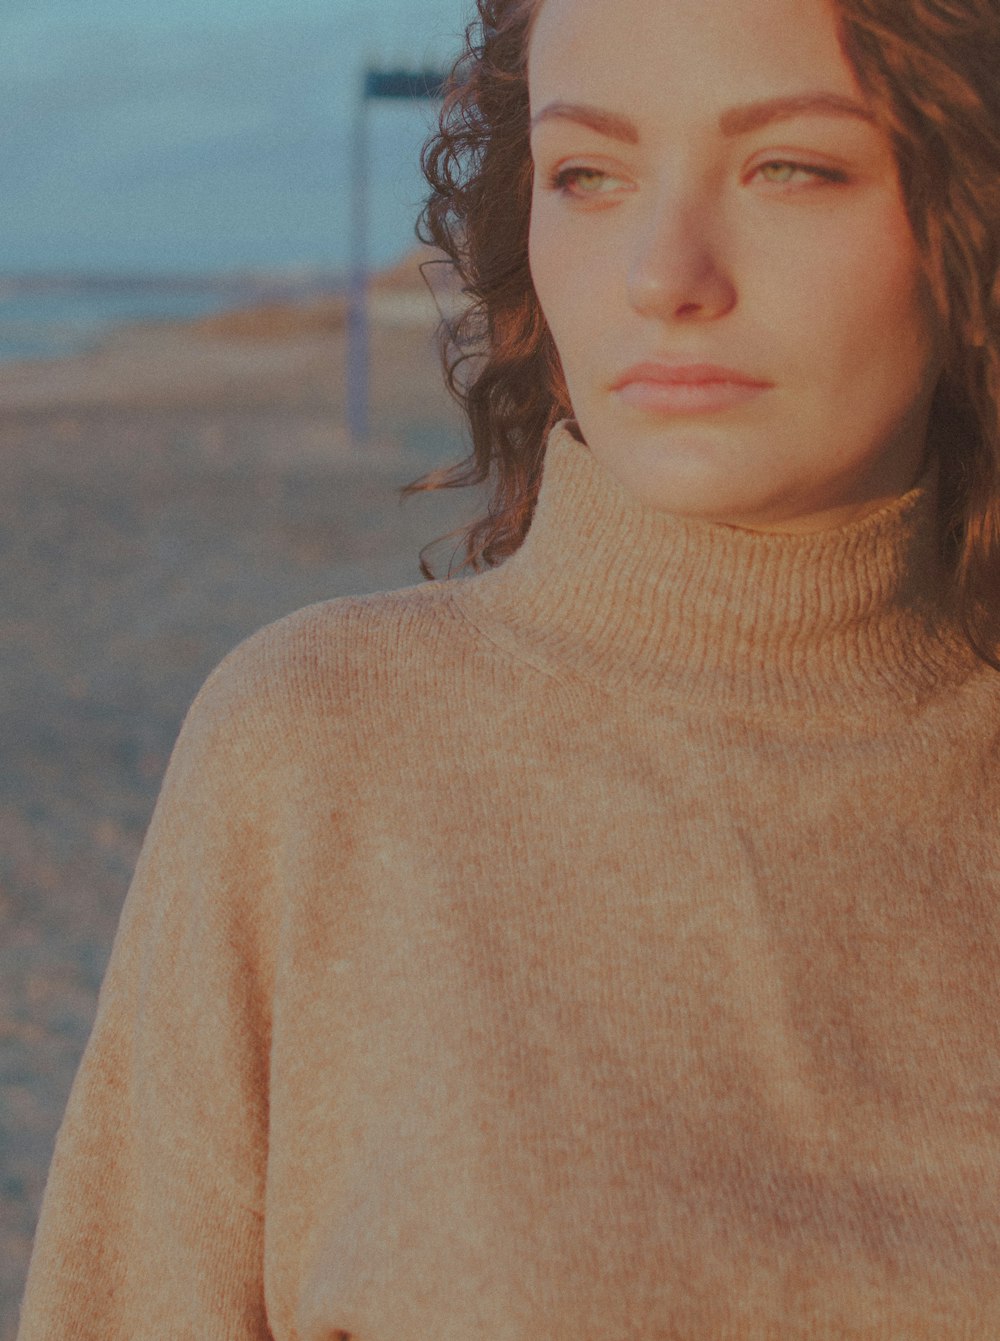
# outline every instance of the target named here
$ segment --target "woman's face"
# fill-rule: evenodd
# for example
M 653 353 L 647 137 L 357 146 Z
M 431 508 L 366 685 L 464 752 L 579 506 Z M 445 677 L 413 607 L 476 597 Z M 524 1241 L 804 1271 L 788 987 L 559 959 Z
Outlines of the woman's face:
M 560 356 L 575 415 L 590 450 L 624 486 L 652 507 L 751 529 L 806 531 L 842 524 L 909 490 L 920 475 L 931 399 L 941 369 L 939 327 L 907 216 L 888 137 L 869 117 L 861 90 L 838 42 L 834 9 L 820 0 L 544 0 L 532 34 L 528 60 L 535 176 L 530 235 L 530 272 Z M 755 388 L 664 386 L 665 365 L 721 365 L 767 385 Z M 754 104 L 807 95 L 825 103 L 776 116 Z

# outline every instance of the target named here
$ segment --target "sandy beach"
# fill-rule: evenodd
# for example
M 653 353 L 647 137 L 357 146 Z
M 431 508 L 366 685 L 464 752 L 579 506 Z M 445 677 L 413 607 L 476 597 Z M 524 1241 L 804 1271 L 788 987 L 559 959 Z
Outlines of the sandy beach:
M 123 330 L 98 350 L 60 362 L 0 365 L 0 455 L 5 483 L 0 538 L 7 573 L 0 594 L 0 713 L 5 750 L 0 779 L 0 1341 L 12 1341 L 34 1228 L 56 1131 L 93 1017 L 97 994 L 134 861 L 184 712 L 205 675 L 228 650 L 257 627 L 314 600 L 417 584 L 419 548 L 479 512 L 483 496 L 454 490 L 400 502 L 397 488 L 434 466 L 457 461 L 466 451 L 457 410 L 444 391 L 433 334 L 438 312 L 409 260 L 381 279 L 372 292 L 371 440 L 364 448 L 352 443 L 345 422 L 346 325 L 343 302 L 232 313 L 185 326 L 153 325 Z M 455 542 L 433 550 L 435 571 L 444 573 Z

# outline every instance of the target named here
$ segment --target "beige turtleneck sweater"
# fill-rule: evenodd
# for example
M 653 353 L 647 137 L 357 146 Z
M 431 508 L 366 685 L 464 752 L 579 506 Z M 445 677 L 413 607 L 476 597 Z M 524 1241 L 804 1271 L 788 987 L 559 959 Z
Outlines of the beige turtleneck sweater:
M 997 1341 L 1000 1319 L 1000 677 L 966 651 L 939 612 L 931 481 L 859 522 L 814 536 L 763 536 L 655 512 L 632 500 L 563 425 L 550 441 L 538 511 L 522 549 L 491 573 L 312 606 L 252 636 L 209 677 L 182 730 L 125 907 L 92 1034 L 58 1138 L 23 1307 L 20 1341 L 825 1341 Z

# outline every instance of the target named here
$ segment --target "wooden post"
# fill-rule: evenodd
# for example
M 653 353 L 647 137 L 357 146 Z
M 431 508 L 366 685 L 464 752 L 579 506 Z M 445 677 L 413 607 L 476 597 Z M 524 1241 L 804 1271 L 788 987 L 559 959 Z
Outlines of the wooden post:
M 348 301 L 347 406 L 348 428 L 352 444 L 363 447 L 369 436 L 369 393 L 370 371 L 369 325 L 367 309 L 369 205 L 368 84 L 370 75 L 366 72 L 360 96 L 355 107 L 352 130 L 351 163 L 352 197 L 351 201 L 349 297 Z
M 368 442 L 370 428 L 370 328 L 368 308 L 368 290 L 370 273 L 369 234 L 370 163 L 368 103 L 374 99 L 437 99 L 443 96 L 447 77 L 433 70 L 410 71 L 365 69 L 353 119 L 351 151 L 351 203 L 348 316 L 347 369 L 347 420 L 352 444 L 362 446 Z

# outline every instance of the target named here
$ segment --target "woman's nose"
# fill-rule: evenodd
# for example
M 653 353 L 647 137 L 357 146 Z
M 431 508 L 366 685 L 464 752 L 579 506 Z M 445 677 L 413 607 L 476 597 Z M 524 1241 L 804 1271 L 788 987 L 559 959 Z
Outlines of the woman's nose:
M 706 319 L 725 314 L 736 302 L 736 291 L 719 242 L 718 221 L 706 205 L 675 200 L 662 201 L 651 215 L 640 238 L 628 276 L 629 302 L 640 314 L 665 320 L 680 319 Z

